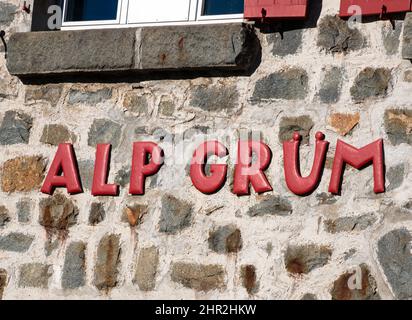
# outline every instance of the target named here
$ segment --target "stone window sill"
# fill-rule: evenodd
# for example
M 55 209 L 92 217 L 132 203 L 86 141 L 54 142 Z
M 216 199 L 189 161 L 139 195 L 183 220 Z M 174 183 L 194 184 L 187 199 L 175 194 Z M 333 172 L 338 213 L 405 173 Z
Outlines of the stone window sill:
M 88 74 L 117 73 L 194 70 L 247 70 L 257 61 L 260 50 L 259 41 L 252 26 L 239 23 L 210 25 L 113 29 L 84 30 L 51 32 L 30 32 L 13 34 L 9 40 L 7 66 L 10 73 L 21 78 L 34 78 L 46 76 L 54 76 Z

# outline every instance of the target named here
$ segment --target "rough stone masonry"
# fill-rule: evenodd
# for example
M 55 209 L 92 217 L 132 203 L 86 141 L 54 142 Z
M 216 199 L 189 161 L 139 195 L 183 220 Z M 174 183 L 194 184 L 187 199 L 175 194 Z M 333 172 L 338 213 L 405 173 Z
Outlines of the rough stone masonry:
M 261 60 L 252 74 L 227 76 L 211 75 L 140 77 L 134 81 L 76 82 L 69 78 L 41 84 L 25 83 L 10 74 L 0 46 L 0 299 L 83 299 L 87 298 L 112 299 L 320 299 L 412 299 L 412 103 L 412 14 L 392 23 L 385 20 L 358 24 L 354 30 L 337 16 L 339 0 L 322 1 L 320 16 L 284 29 L 283 38 L 276 32 L 255 28 L 261 47 Z M 171 141 L 177 146 L 196 142 L 207 132 L 229 131 L 235 137 L 244 129 L 259 130 L 274 154 L 267 174 L 274 192 L 237 198 L 231 191 L 233 172 L 229 168 L 227 182 L 216 195 L 203 195 L 192 186 L 187 166 L 168 160 L 158 174 L 147 180 L 145 196 L 129 196 L 127 190 L 130 178 L 131 145 L 133 141 L 155 141 L 167 152 Z M 382 137 L 385 143 L 386 193 L 374 195 L 371 166 L 361 171 L 346 167 L 341 196 L 330 195 L 327 190 L 335 144 L 331 143 L 321 184 L 314 194 L 300 198 L 288 191 L 282 171 L 282 142 L 290 138 L 295 130 L 302 134 L 301 163 L 303 173 L 307 174 L 312 164 L 315 131 L 323 131 L 330 142 L 340 139 L 359 147 Z M 58 144 L 64 142 L 74 143 L 83 187 L 87 192 L 91 188 L 96 143 L 112 143 L 112 161 L 109 178 L 122 186 L 119 197 L 92 197 L 90 192 L 72 196 L 60 189 L 52 196 L 42 195 L 39 190 Z M 19 9 L 20 0 L 1 0 L 0 5 L 0 27 L 8 37 L 17 32 L 29 31 L 30 16 Z M 360 286 L 349 287 L 353 275 L 360 275 Z M 199 49 L 199 61 L 205 58 Z

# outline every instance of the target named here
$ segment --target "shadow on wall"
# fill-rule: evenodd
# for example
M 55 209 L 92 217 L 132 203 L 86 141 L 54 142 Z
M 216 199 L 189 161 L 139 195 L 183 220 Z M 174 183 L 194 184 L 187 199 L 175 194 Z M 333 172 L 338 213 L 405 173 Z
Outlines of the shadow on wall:
M 305 29 L 316 28 L 318 20 L 321 14 L 322 8 L 323 0 L 308 0 L 308 11 L 307 18 L 303 20 L 292 20 L 274 21 L 269 24 L 261 23 L 256 22 L 255 27 L 259 29 L 261 33 L 279 33 L 282 35 L 283 32 Z

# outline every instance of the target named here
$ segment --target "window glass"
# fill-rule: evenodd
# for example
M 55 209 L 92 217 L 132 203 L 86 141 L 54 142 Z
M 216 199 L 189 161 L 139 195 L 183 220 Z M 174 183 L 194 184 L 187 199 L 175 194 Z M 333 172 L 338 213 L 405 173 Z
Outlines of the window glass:
M 66 10 L 65 21 L 69 22 L 88 21 L 116 20 L 117 16 L 118 6 L 118 0 L 66 0 Z
M 244 9 L 244 0 L 204 0 L 203 15 L 214 15 L 235 14 L 239 14 L 243 13 Z

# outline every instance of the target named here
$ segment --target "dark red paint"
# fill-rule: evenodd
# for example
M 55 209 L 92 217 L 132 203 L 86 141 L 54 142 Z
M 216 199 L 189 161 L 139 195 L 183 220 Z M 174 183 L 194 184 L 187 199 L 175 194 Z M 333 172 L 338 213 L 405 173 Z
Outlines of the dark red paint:
M 252 20 L 269 19 L 299 18 L 305 18 L 307 15 L 307 0 L 245 0 L 244 18 Z
M 222 187 L 225 182 L 227 171 L 227 164 L 210 164 L 210 174 L 208 177 L 205 173 L 205 165 L 209 156 L 216 155 L 214 156 L 223 157 L 227 155 L 228 151 L 224 145 L 217 141 L 207 141 L 198 147 L 194 153 L 191 163 L 190 170 L 190 176 L 193 184 L 201 193 L 210 194 L 216 192 Z
M 107 180 L 109 173 L 109 168 L 110 166 L 109 161 L 110 157 L 111 145 L 109 144 L 98 144 L 96 149 L 96 153 L 94 173 L 93 179 L 92 190 L 92 195 L 97 196 L 115 196 L 118 194 L 118 190 L 119 186 L 115 184 L 107 184 Z
M 76 159 L 73 148 L 72 144 L 65 143 L 63 144 L 59 144 L 57 151 L 42 187 L 41 192 L 48 194 L 52 194 L 56 187 L 65 187 L 70 194 L 80 193 L 82 190 L 77 167 L 76 163 Z
M 314 160 L 310 175 L 306 177 L 301 177 L 299 154 L 299 147 L 301 139 L 299 133 L 295 132 L 291 141 L 286 141 L 283 143 L 284 159 L 284 170 L 286 183 L 290 191 L 298 195 L 306 195 L 311 193 L 315 190 L 321 179 L 321 175 L 324 167 L 329 142 L 324 141 L 325 137 L 323 133 L 319 132 L 316 133 L 316 146 Z
M 257 193 L 272 191 L 272 188 L 263 171 L 267 169 L 271 160 L 271 151 L 267 145 L 260 141 L 255 141 L 251 140 L 247 141 L 240 140 L 238 144 L 238 155 L 234 173 L 234 180 L 233 193 L 239 195 L 246 195 L 250 193 L 249 189 L 250 183 Z M 252 164 L 252 155 L 256 154 L 256 161 Z
M 334 159 L 331 178 L 329 188 L 329 192 L 335 194 L 339 194 L 340 190 L 340 186 L 342 181 L 345 164 L 349 164 L 357 169 L 360 169 L 368 165 L 373 164 L 374 184 L 374 193 L 381 193 L 385 191 L 384 163 L 383 140 L 380 139 L 360 149 L 358 149 L 340 140 L 338 140 Z
M 411 0 L 341 0 L 340 9 L 340 17 L 348 17 L 353 15 L 355 11 L 348 9 L 352 6 L 359 6 L 361 10 L 361 15 L 379 15 L 381 16 L 388 13 L 395 13 L 411 11 Z
M 143 195 L 145 190 L 145 178 L 152 175 L 156 174 L 160 169 L 163 163 L 162 149 L 154 142 L 135 142 L 133 145 L 133 152 L 130 184 L 129 193 L 133 195 Z M 149 162 L 148 160 L 149 156 L 150 158 Z

